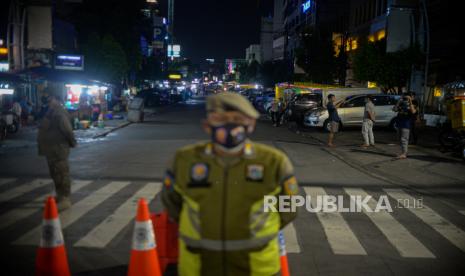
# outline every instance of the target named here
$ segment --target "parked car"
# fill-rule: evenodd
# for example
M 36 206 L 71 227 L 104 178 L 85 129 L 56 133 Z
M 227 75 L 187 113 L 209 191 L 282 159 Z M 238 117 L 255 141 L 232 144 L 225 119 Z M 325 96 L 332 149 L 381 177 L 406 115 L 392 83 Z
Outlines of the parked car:
M 336 107 L 338 108 L 338 113 L 341 119 L 341 126 L 361 126 L 363 119 L 366 95 L 357 95 L 355 96 L 350 96 L 336 103 Z M 393 108 L 401 97 L 397 95 L 373 95 L 373 101 L 375 106 L 376 120 L 376 126 L 386 126 L 395 127 L 395 122 L 394 120 L 397 114 L 393 110 Z M 310 127 L 323 127 L 324 130 L 329 130 L 330 125 L 328 117 L 328 113 L 326 107 L 321 107 L 306 113 L 304 121 L 304 125 Z
M 287 108 L 288 116 L 290 121 L 295 121 L 300 124 L 303 123 L 305 114 L 309 111 L 318 108 L 318 106 L 321 106 L 322 97 L 321 94 L 307 93 L 302 94 L 298 94 L 294 96 L 289 103 Z

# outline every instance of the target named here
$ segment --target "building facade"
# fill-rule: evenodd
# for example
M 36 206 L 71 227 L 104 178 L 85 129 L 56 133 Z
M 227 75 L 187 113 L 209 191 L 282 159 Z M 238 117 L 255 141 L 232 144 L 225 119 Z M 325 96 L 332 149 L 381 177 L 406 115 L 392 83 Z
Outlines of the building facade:
M 261 45 L 259 44 L 251 44 L 246 50 L 246 58 L 245 58 L 248 64 L 252 63 L 253 61 L 257 61 L 258 63 L 262 63 L 262 58 Z
M 262 57 L 261 58 L 262 62 L 272 61 L 273 59 L 273 33 L 274 35 L 273 28 L 273 18 L 271 17 L 264 17 L 261 21 L 260 41 L 261 51 Z

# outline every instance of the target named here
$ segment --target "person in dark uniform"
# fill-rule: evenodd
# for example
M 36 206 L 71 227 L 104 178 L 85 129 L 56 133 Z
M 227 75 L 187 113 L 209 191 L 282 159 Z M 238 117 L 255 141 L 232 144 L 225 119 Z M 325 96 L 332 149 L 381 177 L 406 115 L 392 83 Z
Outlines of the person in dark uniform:
M 48 102 L 48 110 L 40 123 L 38 134 L 38 147 L 39 155 L 46 157 L 49 169 L 50 175 L 53 180 L 55 185 L 57 206 L 60 211 L 71 207 L 70 194 L 70 190 L 71 182 L 69 170 L 68 158 L 71 148 L 75 147 L 77 143 L 75 139 L 69 115 L 62 105 L 62 98 L 61 91 L 51 88 L 47 88 L 45 96 Z

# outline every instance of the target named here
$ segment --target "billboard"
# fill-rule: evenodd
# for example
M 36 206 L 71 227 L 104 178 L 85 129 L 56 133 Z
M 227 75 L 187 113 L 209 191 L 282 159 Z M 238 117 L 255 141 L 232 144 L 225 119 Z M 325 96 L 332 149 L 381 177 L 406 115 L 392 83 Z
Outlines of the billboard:
M 168 57 L 178 57 L 182 56 L 180 55 L 181 51 L 181 46 L 179 45 L 168 45 Z
M 52 14 L 51 7 L 43 6 L 30 6 L 27 8 L 28 20 L 28 49 L 52 49 Z
M 70 70 L 76 70 L 80 71 L 84 70 L 84 58 L 83 56 L 75 55 L 58 55 L 55 60 L 55 69 Z

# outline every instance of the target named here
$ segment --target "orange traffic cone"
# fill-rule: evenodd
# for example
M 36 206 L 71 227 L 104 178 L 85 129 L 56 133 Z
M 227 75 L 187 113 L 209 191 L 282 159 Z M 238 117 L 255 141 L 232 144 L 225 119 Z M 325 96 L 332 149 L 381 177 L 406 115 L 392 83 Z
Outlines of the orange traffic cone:
M 153 227 L 147 203 L 144 199 L 140 199 L 138 207 L 133 237 L 131 254 L 128 272 L 128 276 L 162 276 L 158 256 L 156 249 L 156 245 Z
M 35 276 L 66 276 L 71 275 L 70 272 L 65 249 L 63 236 L 62 232 L 56 204 L 54 197 L 50 196 L 46 201 L 43 217 L 42 229 L 42 233 L 39 247 L 37 251 L 36 262 L 36 267 Z
M 279 240 L 280 254 L 281 274 L 279 275 L 286 276 L 290 276 L 289 267 L 288 263 L 287 254 L 285 246 L 285 241 L 284 236 L 282 231 L 280 231 L 279 234 Z

